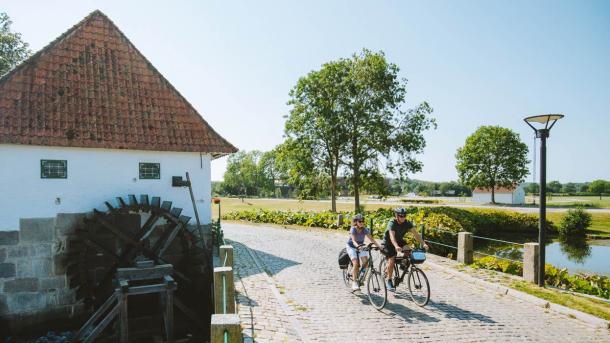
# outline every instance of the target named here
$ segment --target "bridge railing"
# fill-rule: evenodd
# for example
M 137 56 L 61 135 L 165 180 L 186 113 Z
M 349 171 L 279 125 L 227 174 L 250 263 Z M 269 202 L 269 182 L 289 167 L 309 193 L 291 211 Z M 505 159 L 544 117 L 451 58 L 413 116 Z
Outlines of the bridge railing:
M 537 276 L 539 247 L 539 243 L 520 243 L 474 235 L 470 232 L 454 232 L 440 228 L 431 227 L 427 230 L 432 230 L 448 234 L 457 236 L 457 246 L 455 246 L 424 238 L 425 241 L 432 244 L 454 249 L 457 251 L 457 261 L 466 264 L 473 264 L 475 255 L 489 256 L 500 259 L 515 262 L 519 262 L 523 263 L 523 279 L 537 284 Z M 483 240 L 516 246 L 523 250 L 523 256 L 522 260 L 513 259 L 495 254 L 490 254 L 480 251 L 474 251 L 473 239 Z M 425 236 L 425 230 L 422 226 L 422 236 Z
M 220 267 L 214 267 L 214 313 L 211 319 L 211 343 L 217 343 L 221 342 L 228 343 L 241 343 L 243 339 L 241 331 L 241 325 L 239 316 L 236 312 L 234 280 L 233 267 L 233 246 L 226 244 L 221 226 L 220 217 L 220 202 L 213 201 L 219 205 L 219 213 L 218 220 L 212 223 L 214 239 L 214 248 L 218 248 L 218 254 L 220 263 Z

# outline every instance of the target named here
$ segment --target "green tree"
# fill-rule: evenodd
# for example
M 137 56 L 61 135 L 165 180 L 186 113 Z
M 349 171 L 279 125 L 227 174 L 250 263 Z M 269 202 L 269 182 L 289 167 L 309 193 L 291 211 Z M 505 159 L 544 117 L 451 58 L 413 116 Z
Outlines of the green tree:
M 7 14 L 3 12 L 4 13 L 0 13 L 0 76 L 5 74 L 29 56 L 31 53 L 28 48 L 28 44 L 23 41 L 20 33 L 11 32 L 10 27 L 12 22 Z
M 416 159 L 415 155 L 422 152 L 425 145 L 423 131 L 436 126 L 435 120 L 429 117 L 433 109 L 425 102 L 412 109 L 404 110 L 407 80 L 398 76 L 399 70 L 398 66 L 387 61 L 383 52 L 374 52 L 364 49 L 361 53 L 352 55 L 351 59 L 341 61 L 348 66 L 348 73 L 343 75 L 340 103 L 342 112 L 341 121 L 343 133 L 346 137 L 340 159 L 341 163 L 346 167 L 346 175 L 349 179 L 355 200 L 354 207 L 357 212 L 360 207 L 360 192 L 363 185 L 371 183 L 366 178 L 380 179 L 382 173 L 379 169 L 380 161 L 383 160 L 389 171 L 404 178 L 407 173 L 421 171 L 422 163 Z
M 600 198 L 601 201 L 602 198 L 602 194 L 610 192 L 610 184 L 609 182 L 604 180 L 599 179 L 591 182 L 588 187 L 589 192 L 596 194 L 599 194 Z
M 559 181 L 552 181 L 548 183 L 547 184 L 547 191 L 551 193 L 560 193 L 562 189 L 563 186 L 562 185 Z
M 575 183 L 569 182 L 564 184 L 563 183 L 562 190 L 560 190 L 564 193 L 575 193 L 577 190 L 577 186 Z
M 314 160 L 314 153 L 310 151 L 311 147 L 295 140 L 288 138 L 274 149 L 276 153 L 275 161 L 283 182 L 294 190 L 296 196 L 301 199 L 319 198 L 328 195 L 328 189 L 329 179 L 322 166 Z
M 342 99 L 343 95 L 346 91 L 343 81 L 349 71 L 349 63 L 345 59 L 324 64 L 320 70 L 310 72 L 306 77 L 301 77 L 290 92 L 290 99 L 288 103 L 292 108 L 285 124 L 285 133 L 290 142 L 283 147 L 289 150 L 287 156 L 295 160 L 303 160 L 310 164 L 311 169 L 305 177 L 311 179 L 324 174 L 329 175 L 331 199 L 331 210 L 336 212 L 336 192 L 341 152 L 346 141 L 345 132 L 342 126 L 344 111 Z
M 528 183 L 525 187 L 524 189 L 527 194 L 533 194 L 531 195 L 538 194 L 539 190 L 539 186 L 538 183 Z
M 530 163 L 527 159 L 528 148 L 520 139 L 518 134 L 509 129 L 496 126 L 483 126 L 467 138 L 464 146 L 458 149 L 456 156 L 457 163 L 456 168 L 461 181 L 472 188 L 480 187 L 490 189 L 492 193 L 492 203 L 495 203 L 495 188 L 499 186 L 504 187 L 512 187 L 524 181 L 524 177 L 528 174 L 527 164 Z
M 267 174 L 261 164 L 263 153 L 255 150 L 249 152 L 241 151 L 230 156 L 227 163 L 227 168 L 224 175 L 223 189 L 226 193 L 234 195 L 251 196 L 267 196 L 273 193 L 274 182 L 271 176 Z

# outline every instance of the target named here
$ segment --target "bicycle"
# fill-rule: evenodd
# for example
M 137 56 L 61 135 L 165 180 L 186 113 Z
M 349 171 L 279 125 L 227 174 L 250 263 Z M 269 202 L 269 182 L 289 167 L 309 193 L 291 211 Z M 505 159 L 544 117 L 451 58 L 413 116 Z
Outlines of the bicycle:
M 368 266 L 364 268 L 364 272 L 360 271 L 357 281 L 359 285 L 363 285 L 366 281 L 367 289 L 367 295 L 371 304 L 375 309 L 380 310 L 384 307 L 387 301 L 387 291 L 384 278 L 380 270 L 376 270 L 374 266 L 373 254 L 371 253 L 369 256 Z M 353 270 L 353 265 L 350 259 L 347 269 L 343 269 L 343 280 L 346 286 L 351 289 L 351 284 L 353 280 L 352 272 Z M 367 245 L 360 245 L 357 250 L 359 260 L 359 251 L 364 251 L 379 250 L 372 242 Z
M 420 248 L 413 250 L 409 249 L 405 251 L 403 255 L 395 257 L 393 284 L 398 294 L 398 286 L 403 283 L 405 275 L 408 273 L 407 284 L 410 297 L 420 307 L 426 306 L 430 299 L 430 288 L 428 279 L 425 273 L 417 265 L 425 262 L 425 250 Z M 379 262 L 379 269 L 383 275 L 385 283 L 387 276 L 387 256 Z

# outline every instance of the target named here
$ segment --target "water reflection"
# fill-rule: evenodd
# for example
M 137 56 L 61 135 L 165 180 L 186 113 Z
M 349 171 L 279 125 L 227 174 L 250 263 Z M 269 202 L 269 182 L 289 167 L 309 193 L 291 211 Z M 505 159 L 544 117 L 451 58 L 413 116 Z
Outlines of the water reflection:
M 576 263 L 583 264 L 585 261 L 591 254 L 592 249 L 585 239 L 586 238 L 575 238 L 574 237 L 567 239 L 568 238 L 563 238 L 559 240 L 561 252 L 565 254 L 569 260 Z

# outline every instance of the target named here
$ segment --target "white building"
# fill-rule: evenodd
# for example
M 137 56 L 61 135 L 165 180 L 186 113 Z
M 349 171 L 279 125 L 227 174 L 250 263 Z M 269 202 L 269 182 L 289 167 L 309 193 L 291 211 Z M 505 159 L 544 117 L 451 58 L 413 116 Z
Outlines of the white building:
M 238 150 L 215 132 L 193 107 L 151 64 L 103 13 L 95 11 L 12 71 L 0 78 L 0 231 L 18 230 L 20 218 L 52 218 L 58 213 L 90 212 L 93 208 L 104 209 L 104 201 L 113 201 L 118 196 L 145 194 L 172 201 L 175 206 L 183 208 L 183 214 L 194 217 L 191 199 L 186 188 L 172 187 L 172 176 L 183 176 L 189 172 L 201 221 L 205 225 L 211 221 L 210 198 L 211 189 L 210 160 Z
M 494 190 L 494 197 L 496 203 L 508 204 L 525 204 L 525 192 L 523 186 L 524 185 L 520 185 L 512 188 L 496 187 Z M 491 189 L 477 188 L 472 191 L 472 201 L 475 203 L 491 203 L 492 197 L 492 193 Z

